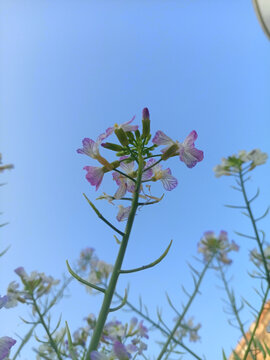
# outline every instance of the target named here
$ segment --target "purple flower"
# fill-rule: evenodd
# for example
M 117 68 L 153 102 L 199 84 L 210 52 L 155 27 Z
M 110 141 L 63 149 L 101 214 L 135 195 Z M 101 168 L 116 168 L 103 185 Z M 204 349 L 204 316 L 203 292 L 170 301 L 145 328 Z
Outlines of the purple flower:
M 127 191 L 133 193 L 135 190 L 135 182 L 125 176 L 117 172 L 113 172 L 113 178 L 116 182 L 119 187 L 114 196 L 116 199 L 120 199 L 125 195 Z M 130 162 L 122 161 L 120 165 L 122 172 L 133 178 L 136 176 L 136 172 L 134 168 L 134 161 Z M 142 176 L 142 180 L 147 180 L 151 178 L 153 173 L 152 169 L 150 169 L 145 172 L 144 172 Z M 121 160 L 128 159 L 128 157 L 124 156 L 119 159 Z
M 0 338 L 0 360 L 4 360 L 9 354 L 11 348 L 16 342 L 17 341 L 9 337 L 5 336 Z
M 8 296 L 6 295 L 5 294 L 2 298 L 0 295 L 0 309 L 6 305 L 8 301 Z
M 19 267 L 14 270 L 14 271 L 18 276 L 23 277 L 27 277 L 27 274 L 24 268 L 23 267 Z
M 174 141 L 164 133 L 160 130 L 156 132 L 156 133 L 152 141 L 154 144 L 161 145 L 168 145 L 160 152 L 165 153 L 171 146 L 176 144 L 178 147 L 177 155 L 178 153 L 181 161 L 182 161 L 190 168 L 194 167 L 197 163 L 203 160 L 203 151 L 196 149 L 194 143 L 198 136 L 194 129 L 186 138 L 183 143 L 177 142 L 179 141 Z
M 110 170 L 112 170 L 110 163 L 103 157 L 100 155 L 99 148 L 102 142 L 108 135 L 107 133 L 103 133 L 97 138 L 96 142 L 91 139 L 87 138 L 82 139 L 83 147 L 84 148 L 77 149 L 77 153 L 82 154 L 89 156 L 94 159 L 98 160 L 102 165 L 107 167 Z
M 119 210 L 117 216 L 118 217 L 116 217 L 119 222 L 127 220 L 130 212 L 131 210 L 131 206 L 125 207 L 123 205 L 119 205 Z
M 117 341 L 116 341 L 113 346 L 113 349 L 115 354 L 119 360 L 129 360 L 131 356 L 127 351 L 125 347 L 121 342 Z
M 116 124 L 112 127 L 108 128 L 105 133 L 107 137 L 113 133 L 116 129 L 122 129 L 126 132 L 130 131 L 134 131 L 138 130 L 138 125 L 129 125 L 132 123 L 135 118 L 135 116 L 133 116 L 131 120 L 120 125 Z
M 138 327 L 140 336 L 143 337 L 147 338 L 147 339 L 149 338 L 148 333 L 147 335 L 148 329 L 144 326 L 143 325 L 143 320 L 141 320 Z
M 97 167 L 89 166 L 85 166 L 83 169 L 87 171 L 86 178 L 88 182 L 90 182 L 91 185 L 96 186 L 96 191 L 97 191 L 102 181 L 104 174 L 104 167 Z
M 92 351 L 90 356 L 91 360 L 109 360 L 109 359 L 106 355 L 98 353 L 97 351 Z
M 172 190 L 177 186 L 178 182 L 176 178 L 171 175 L 171 170 L 168 168 L 164 170 L 162 170 L 162 168 L 160 164 L 157 164 L 151 168 L 153 171 L 153 176 L 152 180 L 154 181 L 161 180 L 162 183 L 165 190 L 171 191 Z M 154 159 L 150 159 L 147 163 L 146 167 L 148 167 L 152 165 L 156 162 Z

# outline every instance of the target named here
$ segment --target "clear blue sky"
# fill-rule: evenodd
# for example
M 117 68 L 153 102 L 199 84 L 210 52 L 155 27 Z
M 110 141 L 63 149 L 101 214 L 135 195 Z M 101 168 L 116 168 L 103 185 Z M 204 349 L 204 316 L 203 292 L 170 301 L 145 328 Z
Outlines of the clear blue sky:
M 118 250 L 112 233 L 91 211 L 81 193 L 85 192 L 93 200 L 104 191 L 112 194 L 116 189 L 108 175 L 97 194 L 85 179 L 84 165 L 94 165 L 94 161 L 75 152 L 84 137 L 95 138 L 109 126 L 129 120 L 134 114 L 139 124 L 142 108 L 146 106 L 150 109 L 153 131 L 161 130 L 181 142 L 192 129 L 198 132 L 197 147 L 205 152 L 205 160 L 192 169 L 188 169 L 175 158 L 168 163 L 179 182 L 177 189 L 167 195 L 159 205 L 145 208 L 138 214 L 128 248 L 124 267 L 135 267 L 148 263 L 158 257 L 166 247 L 170 239 L 174 240 L 172 248 L 166 259 L 156 268 L 121 278 L 118 289 L 123 292 L 126 285 L 130 283 L 130 300 L 136 303 L 140 293 L 155 317 L 155 306 L 161 306 L 169 325 L 174 316 L 166 303 L 165 290 L 169 293 L 176 304 L 187 301 L 180 285 L 192 290 L 192 284 L 187 263 L 196 254 L 198 241 L 205 230 L 225 231 L 241 246 L 228 273 L 233 275 L 236 294 L 245 296 L 256 306 L 259 302 L 252 289 L 256 284 L 248 278 L 247 269 L 252 270 L 247 251 L 255 246 L 251 241 L 236 236 L 232 230 L 247 232 L 251 228 L 246 218 L 237 212 L 223 207 L 225 203 L 240 202 L 240 197 L 228 186 L 234 183 L 232 178 L 215 179 L 212 169 L 222 158 L 243 149 L 250 150 L 257 147 L 269 154 L 270 82 L 270 46 L 258 23 L 250 0 L 150 0 L 146 1 L 38 0 L 3 0 L 0 5 L 0 84 L 1 150 L 5 162 L 15 163 L 15 169 L 4 174 L 0 180 L 9 184 L 1 189 L 1 202 L 2 220 L 11 222 L 1 230 L 1 249 L 11 244 L 11 249 L 1 260 L 0 294 L 4 294 L 8 283 L 16 278 L 13 269 L 23 265 L 27 271 L 38 270 L 59 278 L 66 271 L 65 260 L 74 261 L 85 246 L 94 247 L 101 259 L 113 264 Z M 201 339 L 194 347 L 199 354 L 204 354 L 208 360 L 221 359 L 221 347 L 229 354 L 238 341 L 239 333 L 228 325 L 223 311 L 222 292 L 218 287 L 219 281 L 213 272 L 208 274 L 202 286 L 202 295 L 195 300 L 189 314 L 202 324 Z M 68 320 L 72 331 L 81 325 L 84 316 L 99 309 L 101 297 L 90 297 L 79 283 L 72 284 L 72 294 L 55 313 L 63 313 L 63 320 Z M 270 187 L 269 163 L 256 169 L 248 190 L 253 194 L 259 184 L 262 193 L 254 208 L 261 213 L 269 203 Z M 18 318 L 19 313 L 27 316 L 23 308 L 0 311 L 0 336 L 24 333 L 25 327 Z M 114 209 L 106 203 L 99 202 L 99 207 L 111 220 L 116 222 Z M 30 346 L 21 359 L 35 359 Z M 269 233 L 269 220 L 261 221 L 261 227 Z M 247 309 L 243 317 L 248 323 L 253 319 Z M 158 345 L 149 346 L 149 354 L 157 353 Z M 156 195 L 162 195 L 162 186 L 155 186 Z M 157 333 L 153 333 L 149 341 L 161 339 Z M 126 319 L 130 315 L 118 313 L 119 318 Z

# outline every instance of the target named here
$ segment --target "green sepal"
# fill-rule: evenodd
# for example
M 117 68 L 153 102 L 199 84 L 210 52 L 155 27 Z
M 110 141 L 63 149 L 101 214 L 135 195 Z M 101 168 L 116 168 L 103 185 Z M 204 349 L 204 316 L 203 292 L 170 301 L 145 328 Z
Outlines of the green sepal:
M 166 160 L 174 155 L 175 155 L 175 154 L 178 150 L 179 149 L 177 144 L 173 144 L 173 145 L 169 147 L 169 148 L 161 157 L 162 160 Z
M 141 131 L 137 130 L 135 132 L 136 139 L 139 139 L 141 135 L 140 136 L 140 132 Z
M 124 146 L 128 146 L 129 144 L 128 138 L 125 132 L 122 128 L 120 128 L 115 130 L 115 133 L 120 143 Z
M 102 146 L 107 149 L 114 151 L 121 151 L 123 149 L 121 145 L 115 144 L 114 143 L 106 142 L 107 143 L 103 143 Z
M 149 136 L 150 132 L 150 119 L 148 118 L 144 119 L 142 121 L 143 130 L 142 134 L 142 138 L 147 138 Z

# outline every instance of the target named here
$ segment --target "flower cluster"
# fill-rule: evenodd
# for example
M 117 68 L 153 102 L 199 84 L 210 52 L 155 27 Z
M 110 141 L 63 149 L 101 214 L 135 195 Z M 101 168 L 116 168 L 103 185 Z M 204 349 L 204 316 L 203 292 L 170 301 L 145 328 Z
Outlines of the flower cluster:
M 195 342 L 199 340 L 200 338 L 200 336 L 198 334 L 199 329 L 201 328 L 201 324 L 200 323 L 196 325 L 193 324 L 193 317 L 182 323 L 181 324 L 177 330 L 175 334 L 175 338 L 176 337 L 182 342 L 185 337 L 189 336 L 189 341 L 191 342 Z M 178 317 L 177 317 L 173 320 L 176 321 L 178 320 Z
M 130 324 L 123 325 L 120 321 L 116 320 L 111 321 L 106 324 L 103 331 L 101 342 L 107 345 L 102 347 L 99 351 L 93 351 L 91 354 L 91 360 L 108 360 L 112 359 L 127 360 L 134 356 L 143 354 L 143 351 L 147 349 L 147 345 L 141 340 L 145 338 L 148 339 L 148 329 L 143 325 L 143 321 L 138 322 L 137 318 L 133 317 L 130 322 Z
M 97 285 L 101 285 L 99 284 L 105 285 L 113 269 L 113 266 L 99 259 L 95 253 L 95 249 L 91 248 L 87 248 L 82 250 L 80 254 L 80 258 L 78 262 L 79 267 L 79 271 L 84 271 L 89 270 L 89 275 L 87 280 L 92 284 Z M 86 288 L 88 292 L 92 293 L 93 289 L 87 286 Z
M 173 140 L 160 130 L 156 132 L 152 140 L 153 145 L 148 145 L 151 138 L 150 129 L 150 117 L 148 108 L 144 108 L 142 114 L 142 134 L 139 130 L 137 125 L 132 125 L 135 115 L 131 120 L 120 125 L 116 124 L 108 129 L 98 137 L 96 141 L 89 138 L 82 139 L 83 147 L 77 150 L 78 153 L 86 155 L 98 161 L 102 166 L 98 167 L 94 166 L 85 166 L 84 168 L 87 172 L 86 177 L 87 181 L 98 190 L 102 182 L 105 173 L 112 171 L 112 177 L 118 187 L 115 193 L 111 198 L 118 200 L 123 199 L 127 192 L 134 194 L 136 185 L 138 170 L 135 165 L 139 163 L 138 159 L 141 155 L 144 161 L 144 165 L 139 192 L 143 191 L 143 183 L 161 181 L 165 190 L 170 191 L 174 189 L 178 184 L 177 180 L 172 174 L 170 168 L 162 169 L 160 162 L 174 156 L 179 156 L 180 160 L 185 163 L 187 167 L 192 168 L 203 159 L 203 152 L 195 148 L 194 142 L 197 138 L 197 131 L 192 131 L 182 143 L 176 140 Z M 116 152 L 117 161 L 110 162 L 100 154 L 100 147 Z M 130 211 L 130 206 L 126 207 L 120 205 L 117 217 L 117 221 L 123 221 L 128 218 Z M 118 144 L 103 141 L 114 133 L 120 143 Z M 164 145 L 160 155 L 153 155 L 153 151 L 158 147 Z M 159 161 L 153 158 L 159 156 Z
M 268 157 L 267 153 L 263 153 L 260 149 L 254 149 L 254 150 L 247 152 L 244 150 L 239 151 L 238 155 L 233 155 L 226 158 L 222 158 L 222 163 L 214 167 L 215 176 L 218 177 L 225 175 L 229 176 L 233 174 L 238 173 L 243 170 L 243 164 L 248 164 L 247 167 L 248 171 L 252 170 L 257 166 L 265 163 Z
M 250 260 L 259 268 L 262 266 L 263 262 L 263 258 L 262 254 L 258 253 L 257 249 L 254 249 L 250 251 Z M 264 256 L 267 266 L 268 271 L 270 271 L 270 246 L 267 246 L 264 250 L 263 252 Z
M 7 300 L 4 306 L 8 308 L 17 306 L 18 302 L 25 303 L 32 303 L 33 295 L 37 299 L 43 295 L 48 294 L 53 286 L 59 283 L 59 280 L 55 280 L 52 276 L 47 276 L 43 273 L 39 273 L 35 271 L 28 275 L 23 267 L 18 267 L 15 272 L 20 278 L 24 289 L 20 289 L 20 284 L 15 281 L 11 282 L 8 286 L 7 293 Z
M 201 239 L 198 245 L 198 252 L 202 254 L 205 262 L 208 262 L 214 255 L 218 261 L 224 264 L 231 264 L 232 260 L 228 258 L 228 253 L 232 251 L 238 251 L 239 247 L 233 240 L 229 243 L 227 231 L 220 231 L 218 238 L 213 231 L 207 231 Z

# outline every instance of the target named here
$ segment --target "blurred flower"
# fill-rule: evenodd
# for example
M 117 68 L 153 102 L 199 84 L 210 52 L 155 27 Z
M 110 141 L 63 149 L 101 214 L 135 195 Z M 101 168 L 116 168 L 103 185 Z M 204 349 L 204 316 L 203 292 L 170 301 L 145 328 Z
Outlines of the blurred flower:
M 118 217 L 116 217 L 119 222 L 127 220 L 129 216 L 131 210 L 131 206 L 125 207 L 122 205 L 118 205 L 119 209 L 117 216 Z
M 0 295 L 0 309 L 6 305 L 8 301 L 8 296 L 6 295 L 5 294 L 2 298 Z
M 230 264 L 232 261 L 227 256 L 230 251 L 239 251 L 239 246 L 233 241 L 230 243 L 228 239 L 228 235 L 226 231 L 220 231 L 218 238 L 213 231 L 208 231 L 204 233 L 204 235 L 198 245 L 198 252 L 203 254 L 204 261 L 208 262 L 212 258 L 210 257 L 216 256 L 218 260 L 224 264 Z
M 10 352 L 11 347 L 16 343 L 16 340 L 13 339 L 7 336 L 0 338 L 0 360 L 6 360 Z
M 86 248 L 81 251 L 79 260 L 78 261 L 79 270 L 86 271 L 89 266 L 90 269 L 94 261 L 96 265 L 97 259 L 97 258 L 94 254 L 95 249 L 93 248 Z
M 174 141 L 164 133 L 160 130 L 156 132 L 156 133 L 153 139 L 153 143 L 157 145 L 168 145 L 160 151 L 165 154 L 171 147 L 177 145 L 175 153 L 179 155 L 181 161 L 182 161 L 190 168 L 194 167 L 197 163 L 203 160 L 203 151 L 196 149 L 194 143 L 198 136 L 194 129 L 186 138 L 183 143 L 177 142 L 179 141 Z
M 258 267 L 260 267 L 262 264 L 263 266 L 263 258 L 261 254 L 259 253 L 258 253 L 257 249 L 254 249 L 250 251 L 250 258 L 253 263 Z M 270 246 L 267 246 L 264 250 L 264 256 L 267 264 L 267 268 L 270 272 Z
M 268 157 L 267 153 L 263 153 L 260 149 L 254 149 L 254 150 L 247 152 L 244 150 L 239 151 L 237 155 L 235 154 L 226 158 L 222 158 L 222 163 L 214 167 L 213 171 L 215 172 L 215 176 L 218 177 L 225 175 L 229 176 L 235 173 L 239 173 L 242 169 L 242 165 L 245 163 L 250 163 L 248 170 L 251 171 L 257 166 L 265 163 Z
M 92 262 L 91 265 L 91 270 L 88 279 L 89 282 L 95 285 L 101 284 L 107 281 L 107 280 L 113 269 L 112 265 L 105 262 L 96 258 L 96 262 Z M 86 288 L 89 293 L 93 293 L 93 288 L 92 288 L 88 286 Z
M 176 178 L 171 175 L 171 171 L 170 168 L 168 168 L 164 170 L 162 170 L 162 166 L 159 164 L 156 165 L 151 168 L 152 172 L 153 170 L 153 175 L 154 175 L 151 179 L 152 181 L 156 181 L 161 180 L 162 183 L 164 188 L 169 191 L 174 189 L 177 186 L 178 182 Z M 147 163 L 146 168 L 152 165 L 157 161 L 153 159 L 150 159 Z
M 198 334 L 199 329 L 201 328 L 201 324 L 194 325 L 193 322 L 193 318 L 190 318 L 186 323 L 184 320 L 177 330 L 175 335 L 181 342 L 185 337 L 189 336 L 189 341 L 194 342 L 198 341 L 200 338 L 200 336 Z M 178 320 L 178 317 L 177 317 L 173 320 L 176 321 Z

